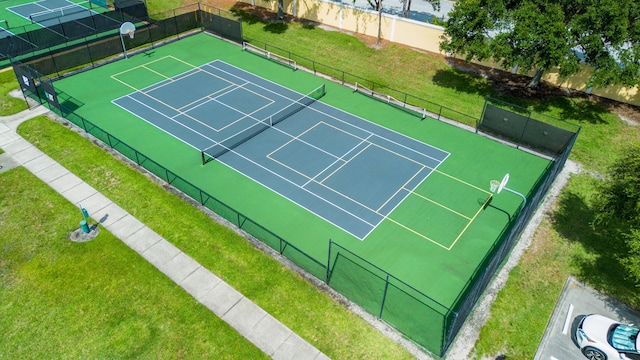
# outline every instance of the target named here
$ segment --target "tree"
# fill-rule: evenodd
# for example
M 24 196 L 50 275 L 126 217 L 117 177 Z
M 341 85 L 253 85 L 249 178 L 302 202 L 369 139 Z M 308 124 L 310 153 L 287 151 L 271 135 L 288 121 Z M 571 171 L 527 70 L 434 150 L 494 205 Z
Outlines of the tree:
M 598 219 L 603 222 L 608 222 L 615 219 L 628 222 L 631 227 L 640 229 L 640 145 L 634 144 L 625 149 L 621 157 L 614 162 L 608 169 L 608 177 L 601 185 L 598 191 L 597 203 Z
M 440 47 L 444 52 L 462 55 L 469 61 L 473 59 L 484 60 L 492 58 L 499 62 L 503 68 L 510 69 L 517 66 L 522 73 L 535 72 L 529 86 L 534 88 L 538 85 L 545 70 L 558 67 L 561 76 L 566 77 L 581 71 L 581 62 L 594 67 L 588 86 L 605 86 L 613 84 L 632 86 L 640 83 L 640 0 L 459 0 L 449 15 Z
M 621 225 L 623 237 L 627 246 L 626 254 L 621 258 L 621 262 L 627 270 L 630 277 L 640 286 L 640 145 L 633 145 L 624 152 L 622 157 L 613 163 L 609 170 L 608 178 L 603 182 L 598 190 L 595 203 L 597 215 L 595 224 L 614 222 Z
M 277 0 L 277 18 L 280 20 L 284 19 L 284 0 Z

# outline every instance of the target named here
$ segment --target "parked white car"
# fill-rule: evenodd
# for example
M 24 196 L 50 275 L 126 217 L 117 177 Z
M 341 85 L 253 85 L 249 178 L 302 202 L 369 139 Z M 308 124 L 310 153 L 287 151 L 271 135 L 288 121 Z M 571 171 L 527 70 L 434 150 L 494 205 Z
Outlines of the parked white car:
M 590 360 L 617 360 L 621 359 L 640 360 L 640 341 L 638 338 L 639 329 L 632 326 L 625 325 L 602 315 L 592 314 L 583 317 L 580 321 L 575 334 L 577 344 L 580 348 L 583 354 Z

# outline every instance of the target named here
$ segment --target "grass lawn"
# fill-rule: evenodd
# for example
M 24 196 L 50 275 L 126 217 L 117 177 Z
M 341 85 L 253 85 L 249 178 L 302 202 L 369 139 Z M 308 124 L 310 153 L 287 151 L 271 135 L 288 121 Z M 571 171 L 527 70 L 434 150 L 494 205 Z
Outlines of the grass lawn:
M 20 167 L 0 174 L 0 309 L 0 357 L 10 359 L 166 358 L 269 358 L 234 330 L 106 230 L 102 229 L 96 239 L 85 244 L 68 241 L 68 233 L 78 228 L 82 216 L 77 208 L 25 169 Z
M 121 162 L 97 146 L 61 125 L 45 117 L 38 117 L 22 124 L 18 129 L 22 135 L 68 169 L 83 179 L 203 265 L 226 281 L 301 336 L 332 358 L 343 359 L 352 358 L 371 359 L 384 358 L 395 359 L 412 358 L 409 353 L 356 316 L 326 294 L 322 293 L 301 277 L 264 253 L 256 249 L 246 240 L 227 228 L 213 221 L 197 209 L 150 180 L 135 169 Z M 237 358 L 248 358 L 240 354 Z
M 266 23 L 244 13 L 243 36 L 271 44 L 322 63 L 441 104 L 466 114 L 480 116 L 485 95 L 494 96 L 582 125 L 582 130 L 570 158 L 584 165 L 586 173 L 573 178 L 537 232 L 531 248 L 527 251 L 491 310 L 491 316 L 476 346 L 477 357 L 500 354 L 516 359 L 531 359 L 566 277 L 570 275 L 637 308 L 640 304 L 637 291 L 624 277 L 618 262 L 611 229 L 594 229 L 590 226 L 591 204 L 596 181 L 589 173 L 606 174 L 607 167 L 625 145 L 640 140 L 640 129 L 624 123 L 604 105 L 579 97 L 561 97 L 538 100 L 524 100 L 496 94 L 491 83 L 484 78 L 451 68 L 441 57 L 421 53 L 396 45 L 386 46 L 378 50 L 372 49 L 353 36 L 295 23 Z M 408 355 L 306 282 L 251 247 L 243 240 L 204 218 L 180 200 L 167 194 L 158 186 L 151 184 L 135 171 L 121 164 L 64 129 L 43 119 L 28 122 L 21 130 L 25 136 L 143 221 L 222 277 L 330 356 L 337 358 L 402 358 Z M 161 1 L 153 4 L 156 9 L 169 9 L 168 3 Z M 459 121 L 471 124 L 465 117 L 455 117 Z M 536 304 L 532 307 L 531 294 L 536 294 Z M 215 245 L 205 247 L 211 240 Z M 183 211 L 191 216 L 182 217 Z M 87 156 L 75 154 L 89 152 Z
M 582 129 L 570 158 L 583 165 L 586 173 L 574 178 L 562 193 L 560 199 L 539 229 L 531 247 L 511 274 L 506 287 L 500 294 L 491 311 L 490 319 L 481 332 L 481 337 L 476 346 L 477 358 L 504 354 L 510 359 L 532 359 L 567 276 L 572 275 L 591 286 L 603 291 L 636 308 L 640 307 L 640 296 L 632 284 L 624 279 L 624 273 L 617 259 L 620 253 L 612 250 L 613 229 L 594 230 L 590 225 L 593 210 L 590 206 L 597 181 L 589 173 L 606 174 L 607 168 L 627 144 L 640 141 L 640 129 L 623 122 L 603 104 L 580 97 L 558 97 L 539 100 L 524 100 L 496 94 L 488 80 L 450 67 L 441 57 L 421 53 L 396 45 L 387 46 L 378 50 L 368 47 L 354 36 L 293 23 L 283 24 L 274 32 L 273 24 L 265 23 L 245 13 L 243 26 L 244 36 L 271 44 L 345 71 L 444 105 L 466 114 L 480 116 L 485 96 L 493 96 L 562 119 L 581 125 Z M 464 117 L 457 117 L 458 121 L 469 124 Z M 535 305 L 531 300 L 531 294 L 536 294 Z
M 571 158 L 594 170 L 603 172 L 607 163 L 620 149 L 628 138 L 624 123 L 602 105 L 591 102 L 583 98 L 553 98 L 536 101 L 519 99 L 497 94 L 489 80 L 451 67 L 442 56 L 422 53 L 399 45 L 391 45 L 378 49 L 371 48 L 354 36 L 336 31 L 327 31 L 320 28 L 296 23 L 273 24 L 264 22 L 244 11 L 238 11 L 243 17 L 243 36 L 264 42 L 323 64 L 352 74 L 442 105 L 462 113 L 479 118 L 482 112 L 485 96 L 496 97 L 582 126 L 580 137 L 574 148 Z M 476 126 L 468 117 L 447 113 L 456 120 L 469 125 Z
M 558 199 L 552 211 L 541 224 L 530 247 L 522 258 L 520 263 L 510 274 L 506 287 L 502 290 L 492 308 L 492 315 L 486 325 L 482 328 L 479 341 L 476 346 L 477 356 L 505 353 L 509 359 L 532 359 L 539 343 L 531 339 L 540 339 L 568 274 L 636 308 L 640 308 L 640 295 L 633 283 L 625 280 L 625 273 L 616 258 L 622 254 L 624 245 L 613 229 L 593 229 L 590 224 L 594 213 L 592 201 L 595 194 L 593 188 L 598 181 L 586 173 L 573 177 Z M 531 294 L 535 294 L 534 302 Z
M 9 69 L 5 69 L 4 71 L 0 71 L 0 116 L 5 116 L 17 113 L 28 108 L 24 100 L 22 99 L 12 97 L 8 95 L 10 91 L 19 87 L 16 77 L 14 72 Z

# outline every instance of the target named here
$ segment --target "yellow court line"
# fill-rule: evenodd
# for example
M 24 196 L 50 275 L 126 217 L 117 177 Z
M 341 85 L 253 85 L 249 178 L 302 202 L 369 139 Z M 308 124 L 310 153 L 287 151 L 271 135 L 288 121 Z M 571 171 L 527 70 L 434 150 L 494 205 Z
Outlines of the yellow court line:
M 134 90 L 135 91 L 141 91 L 141 90 L 121 80 L 117 78 L 112 75 L 112 79 L 113 79 L 130 88 Z
M 141 90 L 134 86 L 118 78 L 118 76 L 119 76 L 128 72 L 136 70 L 142 68 L 153 72 L 153 70 L 148 68 L 146 65 L 168 58 L 171 58 L 171 56 L 165 56 L 165 57 L 143 64 L 137 66 L 115 74 L 112 74 L 110 77 L 116 81 L 117 81 L 126 86 L 136 91 L 142 92 Z M 160 74 L 158 74 L 165 78 L 168 78 L 164 75 Z
M 199 102 L 205 99 L 213 100 L 211 96 L 216 94 L 222 91 L 232 88 L 238 88 L 238 86 L 234 84 L 230 84 L 230 85 L 215 92 L 204 96 L 189 103 L 184 105 L 176 110 L 177 110 L 182 113 L 182 109 L 189 106 Z M 152 89 L 155 90 L 161 88 L 159 87 Z M 164 86 L 166 85 L 161 85 Z
M 473 188 L 483 192 L 489 195 L 483 204 L 476 212 L 473 217 L 469 218 L 469 217 L 422 195 L 412 191 L 409 192 L 425 200 L 435 204 L 455 214 L 468 220 L 467 224 L 461 231 L 449 247 L 447 247 L 432 239 L 387 216 L 386 219 L 387 219 L 413 233 L 443 248 L 447 250 L 451 250 L 463 235 L 492 198 L 493 194 L 490 192 L 471 184 L 452 176 L 437 170 L 433 170 L 452 179 L 453 179 Z
M 175 58 L 172 56 L 164 56 L 164 57 L 154 60 L 148 62 L 144 64 L 139 65 L 128 69 L 112 75 L 110 76 L 113 78 L 128 72 L 133 71 L 141 67 L 145 67 L 147 65 L 164 60 L 168 58 Z
M 206 71 L 187 62 L 173 56 L 166 56 L 152 61 L 151 61 L 113 75 L 111 77 L 122 84 L 131 88 L 136 91 L 143 93 L 150 98 L 167 107 L 214 131 L 219 132 L 232 125 L 248 117 L 252 117 L 251 115 L 271 105 L 275 102 L 273 99 L 268 98 L 249 89 L 244 89 L 268 100 L 270 103 L 256 110 L 249 114 L 245 114 L 236 120 L 220 129 L 215 128 L 200 120 L 191 116 L 184 112 L 164 102 L 117 78 L 118 76 L 130 71 L 141 68 L 157 74 L 166 79 L 171 79 L 172 81 L 152 89 L 155 90 L 168 85 L 173 82 L 172 78 L 158 72 L 146 66 L 165 59 L 172 59 L 192 67 L 189 71 L 195 69 L 216 77 L 230 84 L 230 85 L 213 93 L 215 94 L 233 87 L 240 88 L 243 87 L 208 71 Z M 210 94 L 181 107 L 183 108 L 210 97 L 213 94 Z M 234 108 L 237 112 L 239 110 Z M 192 74 L 186 75 L 191 76 Z
M 331 177 L 343 167 L 348 164 L 351 160 L 344 160 L 344 163 L 332 172 L 319 181 L 320 184 L 323 184 L 324 182 L 325 181 Z M 371 146 L 371 143 L 365 140 L 362 140 L 364 141 L 358 144 L 359 145 L 366 142 L 368 144 L 356 154 L 350 158 L 353 159 L 358 156 Z
M 448 207 L 433 200 L 422 195 L 421 194 L 410 191 L 410 193 L 415 195 L 423 199 L 439 206 L 455 214 L 468 220 L 471 220 L 471 218 L 452 209 Z
M 402 191 L 404 190 L 409 192 L 410 195 L 413 191 L 410 190 L 405 187 L 408 183 L 412 181 L 416 176 L 426 168 L 429 168 L 425 166 L 422 166 L 422 168 L 414 173 L 414 175 L 410 178 L 391 196 L 378 208 L 376 212 L 377 212 L 384 207 L 398 194 Z
M 167 80 L 171 80 L 169 83 L 173 82 L 173 79 L 159 72 L 144 65 L 143 68 L 164 78 Z M 160 87 L 166 86 L 166 84 L 162 85 Z M 154 88 L 153 90 L 157 89 L 158 88 Z
M 170 56 L 165 56 L 173 59 L 179 62 L 181 62 L 187 65 L 192 67 L 193 68 L 198 68 L 198 66 L 196 66 L 188 62 L 176 57 L 172 55 L 168 55 Z
M 475 219 L 485 207 L 487 204 L 491 199 L 493 195 L 492 193 L 478 210 L 476 213 L 470 220 L 465 227 L 459 234 L 452 244 L 450 245 L 450 249 L 455 245 L 468 228 L 473 222 Z
M 229 107 L 229 108 L 239 112 L 243 115 L 239 118 L 231 122 L 216 130 L 216 131 L 220 132 L 233 125 L 240 121 L 244 120 L 246 118 L 250 118 L 258 122 L 262 122 L 262 120 L 257 118 L 252 115 L 259 111 L 260 111 L 272 105 L 275 101 L 272 102 L 261 107 L 257 109 L 250 113 L 246 114 L 242 112 L 238 111 L 238 109 L 233 107 Z
M 452 248 L 447 248 L 447 247 L 432 239 L 414 230 L 395 220 L 389 217 L 387 217 L 387 219 L 399 226 L 404 228 L 409 231 L 443 248 L 444 249 L 449 251 Z
M 491 192 L 479 187 L 464 181 L 460 179 L 448 174 L 443 172 L 436 169 L 434 169 L 434 171 L 446 176 L 457 181 L 474 188 L 487 194 L 489 195 L 493 194 Z
M 281 150 L 290 144 L 295 141 L 299 141 L 307 143 L 299 139 L 299 138 L 312 130 L 318 126 L 322 124 L 322 121 L 309 128 L 303 132 L 296 136 L 291 136 L 291 139 L 275 149 L 270 153 L 266 157 L 271 160 L 285 168 L 286 168 L 295 173 L 296 173 L 306 179 L 306 183 L 314 180 L 315 179 L 282 162 L 272 157 L 273 154 Z M 338 158 L 337 161 L 343 161 Z M 334 161 L 332 164 L 336 162 Z
M 267 154 L 267 157 L 269 157 L 273 154 L 281 150 L 285 147 L 287 146 L 291 143 L 297 140 L 302 136 L 306 134 L 320 125 L 324 122 L 320 122 L 307 129 L 298 135 L 294 136 L 291 136 L 291 139 L 280 146 L 274 149 L 271 153 Z

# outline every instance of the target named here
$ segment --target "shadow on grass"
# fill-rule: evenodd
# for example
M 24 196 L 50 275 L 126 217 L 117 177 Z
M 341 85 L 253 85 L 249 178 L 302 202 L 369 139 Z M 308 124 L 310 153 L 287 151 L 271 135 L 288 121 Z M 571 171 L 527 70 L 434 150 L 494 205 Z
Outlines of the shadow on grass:
M 559 118 L 576 123 L 605 124 L 610 123 L 604 118 L 611 112 L 602 105 L 596 102 L 590 101 L 584 98 L 555 97 L 549 100 L 529 101 L 531 104 L 530 108 L 535 111 L 540 112 L 548 112 L 555 108 L 560 109 Z
M 496 79 L 496 86 L 489 80 L 482 76 L 455 68 L 451 68 L 444 70 L 437 70 L 432 80 L 436 85 L 457 91 L 484 97 L 489 96 L 541 113 L 556 113 L 555 117 L 576 123 L 608 124 L 606 117 L 610 112 L 606 107 L 599 103 L 580 96 L 571 97 L 556 95 L 561 93 L 561 90 L 556 88 L 531 91 L 519 86 L 508 86 L 507 84 L 497 83 L 501 80 Z M 499 86 L 501 95 L 496 90 Z
M 283 22 L 270 22 L 272 23 L 267 23 L 263 26 L 264 31 L 276 34 L 281 34 L 285 32 L 288 28 L 288 24 Z
M 247 23 L 247 24 L 251 25 L 262 22 L 261 18 L 253 14 L 242 9 L 240 9 L 236 7 L 231 7 L 230 12 L 242 17 L 242 21 Z
M 627 303 L 637 305 L 639 300 L 635 293 L 633 283 L 626 279 L 627 271 L 620 262 L 620 258 L 627 255 L 625 242 L 620 235 L 620 228 L 613 224 L 608 226 L 602 225 L 595 227 L 592 224 L 596 214 L 594 210 L 584 201 L 583 196 L 567 188 L 557 203 L 557 208 L 554 213 L 554 229 L 562 236 L 572 242 L 581 244 L 585 251 L 575 250 L 572 255 L 572 267 L 578 270 L 578 278 L 599 290 L 610 294 Z
M 263 27 L 264 31 L 276 34 L 280 34 L 285 32 L 289 28 L 288 24 L 284 21 L 269 21 L 268 22 L 269 18 L 265 18 L 265 16 L 274 14 L 262 12 L 262 16 L 254 14 L 250 12 L 243 9 L 236 7 L 231 8 L 231 12 L 242 17 L 243 22 L 245 22 L 250 25 L 259 23 L 264 25 Z
M 492 96 L 494 92 L 491 83 L 481 76 L 468 73 L 454 68 L 443 70 L 444 69 L 437 70 L 432 80 L 436 85 L 458 91 L 481 96 Z

